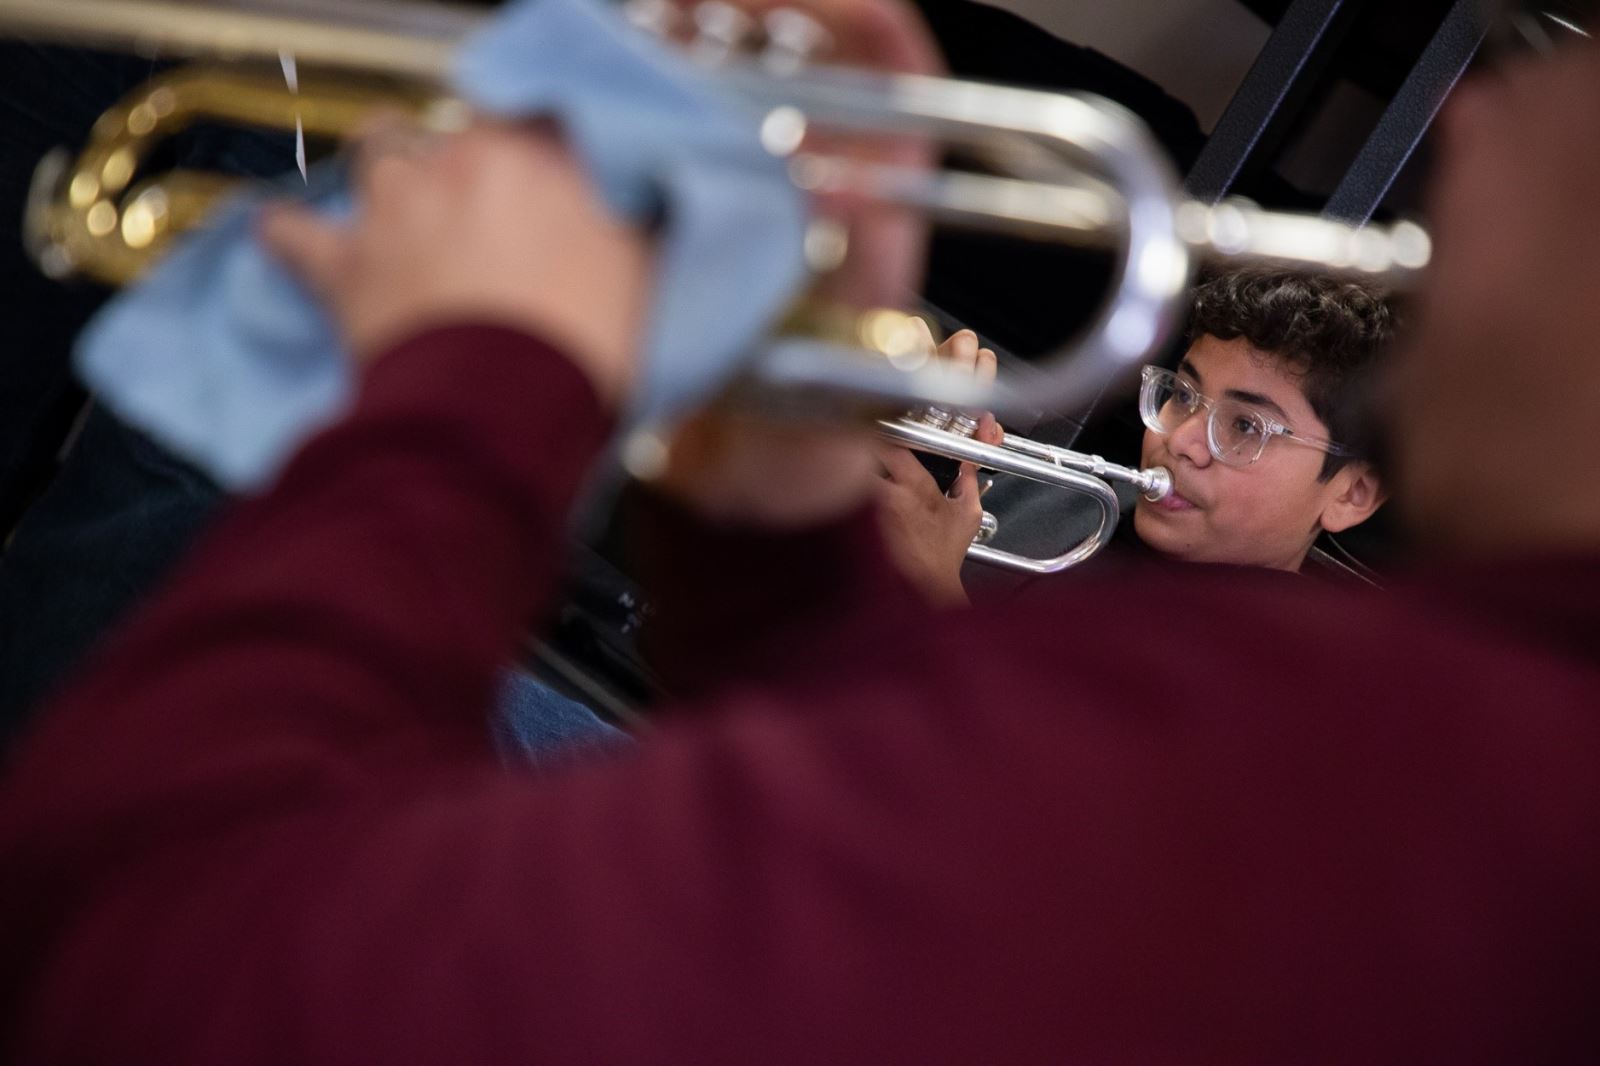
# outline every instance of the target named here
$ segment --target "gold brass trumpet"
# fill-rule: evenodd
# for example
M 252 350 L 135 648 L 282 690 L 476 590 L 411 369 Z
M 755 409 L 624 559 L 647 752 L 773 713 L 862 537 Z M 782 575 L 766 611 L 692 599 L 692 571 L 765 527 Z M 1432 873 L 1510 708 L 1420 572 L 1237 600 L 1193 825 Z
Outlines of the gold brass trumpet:
M 793 182 L 811 192 L 848 191 L 922 212 L 932 221 L 1033 239 L 1121 249 L 1109 297 L 1081 336 L 1022 381 L 1005 374 L 989 386 L 930 361 L 914 367 L 882 356 L 881 346 L 782 337 L 754 361 L 751 375 L 762 388 L 891 409 L 993 410 L 1000 417 L 1041 407 L 1060 411 L 1087 401 L 1167 341 L 1183 311 L 1190 281 L 1199 261 L 1262 262 L 1349 273 L 1403 288 L 1428 264 L 1427 234 L 1413 224 L 1357 229 L 1314 217 L 1270 212 L 1239 201 L 1210 206 L 1184 199 L 1170 166 L 1142 123 L 1119 106 L 1093 96 L 1043 93 L 956 80 L 816 65 L 810 61 L 826 34 L 796 11 L 772 11 L 760 22 L 719 0 L 708 0 L 687 17 L 665 0 L 632 0 L 626 9 L 632 22 L 663 35 L 684 36 L 675 20 L 693 18 L 688 55 L 705 64 L 714 82 L 760 118 L 763 145 L 789 162 Z M 142 180 L 141 167 L 156 141 L 197 120 L 294 130 L 325 138 L 349 137 L 375 108 L 403 108 L 433 128 L 458 128 L 468 113 L 444 88 L 457 45 L 487 19 L 483 12 L 405 0 L 0 0 L 0 35 L 231 64 L 172 71 L 131 95 L 102 118 L 74 162 L 55 154 L 40 167 L 28 209 L 29 246 L 45 271 L 121 284 L 138 275 L 174 234 L 198 222 L 228 185 L 216 175 L 175 172 Z M 886 435 L 912 447 L 1085 492 L 1101 503 L 1103 533 L 1057 559 L 1002 562 L 1019 569 L 1055 571 L 1090 556 L 1116 526 L 1117 502 L 1101 478 L 1131 480 L 1146 492 L 1162 492 L 1156 471 L 1128 471 L 1095 458 L 1023 442 L 998 450 L 935 427 L 900 418 L 880 424 Z M 983 171 L 925 170 L 818 155 L 804 148 L 812 128 L 929 139 L 980 161 Z M 842 236 L 820 232 L 807 246 L 816 270 L 838 259 Z M 293 54 L 303 74 L 293 94 L 276 71 L 283 54 Z
M 432 126 L 443 126 L 461 114 L 451 100 L 411 87 L 314 76 L 302 82 L 302 93 L 290 96 L 284 83 L 259 71 L 185 67 L 156 76 L 103 114 L 91 133 L 89 142 L 74 158 L 61 148 L 46 155 L 36 173 L 25 216 L 25 240 L 42 270 L 51 277 L 83 276 L 111 286 L 135 281 L 175 236 L 199 224 L 238 180 L 202 171 L 173 171 L 140 181 L 142 164 L 161 140 L 200 120 L 291 131 L 299 128 L 313 137 L 347 138 L 377 109 L 407 111 Z

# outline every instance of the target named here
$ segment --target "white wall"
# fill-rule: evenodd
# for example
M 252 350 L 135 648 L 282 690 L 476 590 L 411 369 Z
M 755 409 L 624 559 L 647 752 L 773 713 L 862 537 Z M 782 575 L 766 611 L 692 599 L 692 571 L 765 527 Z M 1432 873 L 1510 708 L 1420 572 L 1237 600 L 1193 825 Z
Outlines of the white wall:
M 1194 109 L 1203 129 L 1210 131 L 1270 33 L 1270 28 L 1240 3 L 1230 0 L 987 0 L 996 6 L 1008 10 L 1071 42 L 1094 48 L 1151 79 Z

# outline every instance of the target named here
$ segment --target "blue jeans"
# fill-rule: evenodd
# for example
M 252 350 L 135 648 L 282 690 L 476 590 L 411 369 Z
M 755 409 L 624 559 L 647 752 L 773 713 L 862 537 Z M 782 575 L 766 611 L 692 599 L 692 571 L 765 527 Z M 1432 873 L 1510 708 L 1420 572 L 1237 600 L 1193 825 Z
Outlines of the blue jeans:
M 73 450 L 55 480 L 22 520 L 0 565 L 0 745 L 24 727 L 27 717 L 105 633 L 154 589 L 207 523 L 222 498 L 214 483 L 99 409 L 90 414 Z
M 99 409 L 90 415 L 60 476 L 26 517 L 0 567 L 0 740 L 21 729 L 28 711 L 77 665 L 97 640 L 154 589 L 200 533 L 226 498 L 208 478 Z M 628 742 L 629 737 L 579 702 L 564 697 L 524 671 L 509 669 L 489 723 L 494 744 L 506 763 L 542 767 Z
M 529 765 L 543 769 L 588 756 L 618 749 L 631 743 L 631 737 L 602 720 L 589 708 L 558 693 L 522 670 L 510 670 L 505 676 L 497 705 L 490 716 L 491 738 L 507 765 Z

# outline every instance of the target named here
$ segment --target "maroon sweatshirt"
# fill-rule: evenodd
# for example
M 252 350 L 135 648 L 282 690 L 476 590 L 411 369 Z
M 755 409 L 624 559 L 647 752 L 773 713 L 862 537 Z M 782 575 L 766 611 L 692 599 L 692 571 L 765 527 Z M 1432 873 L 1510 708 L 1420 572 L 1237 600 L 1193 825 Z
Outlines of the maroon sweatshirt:
M 1593 559 L 1441 573 L 1382 599 L 1207 570 L 1063 583 L 1057 595 L 1004 610 L 925 616 L 889 574 L 865 516 L 792 537 L 700 528 L 669 513 L 657 545 L 674 569 L 678 677 L 694 705 L 631 756 L 538 780 L 501 771 L 484 740 L 484 709 L 519 628 L 549 601 L 569 505 L 609 426 L 582 376 L 548 347 L 512 332 L 472 326 L 415 337 L 376 365 L 353 417 L 307 446 L 268 497 L 240 506 L 46 719 L 6 781 L 0 833 L 4 1061 L 25 1063 L 962 1062 L 1592 1061 L 1599 1052 L 1600 567 Z

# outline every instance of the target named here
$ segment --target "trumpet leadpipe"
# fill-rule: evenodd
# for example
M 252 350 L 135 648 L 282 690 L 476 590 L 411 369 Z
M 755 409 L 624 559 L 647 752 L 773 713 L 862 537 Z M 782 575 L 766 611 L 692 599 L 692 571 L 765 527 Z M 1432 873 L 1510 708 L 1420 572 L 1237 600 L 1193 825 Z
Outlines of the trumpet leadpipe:
M 1005 451 L 1037 459 L 1106 480 L 1130 484 L 1149 500 L 1155 502 L 1170 494 L 1172 487 L 1170 471 L 1163 467 L 1144 469 L 1122 466 L 1098 456 L 1047 444 L 1016 435 L 1007 435 L 998 447 Z M 932 406 L 906 417 L 906 423 L 943 431 L 954 437 L 972 439 L 980 421 L 964 412 Z
M 1125 239 L 1127 205 L 1113 187 L 1079 176 L 1065 176 L 1049 182 L 964 173 L 931 172 L 909 167 L 800 154 L 790 163 L 794 184 L 813 193 L 850 194 L 917 207 L 934 221 L 1089 248 L 1115 248 Z M 1431 261 L 1431 240 L 1423 227 L 1408 221 L 1359 227 L 1319 217 L 1264 209 L 1240 197 L 1212 205 L 1186 200 L 1176 207 L 1177 236 L 1199 261 L 1213 265 L 1262 264 L 1339 273 L 1405 288 Z
M 1068 487 L 1100 499 L 1109 496 L 1113 510 L 1119 507 L 1104 479 L 1078 467 L 1011 446 L 1010 440 L 1000 445 L 991 445 L 951 431 L 902 418 L 879 420 L 876 427 L 878 434 L 885 439 L 923 451 L 979 466 L 994 471 L 1019 475 L 1037 481 Z
M 1020 437 L 1007 436 L 1003 446 L 1033 457 L 1106 480 L 1129 484 L 1139 490 L 1146 500 L 1154 502 L 1164 498 L 1172 492 L 1171 472 L 1161 466 L 1145 469 L 1124 466 L 1110 462 L 1097 455 L 1082 453 Z

